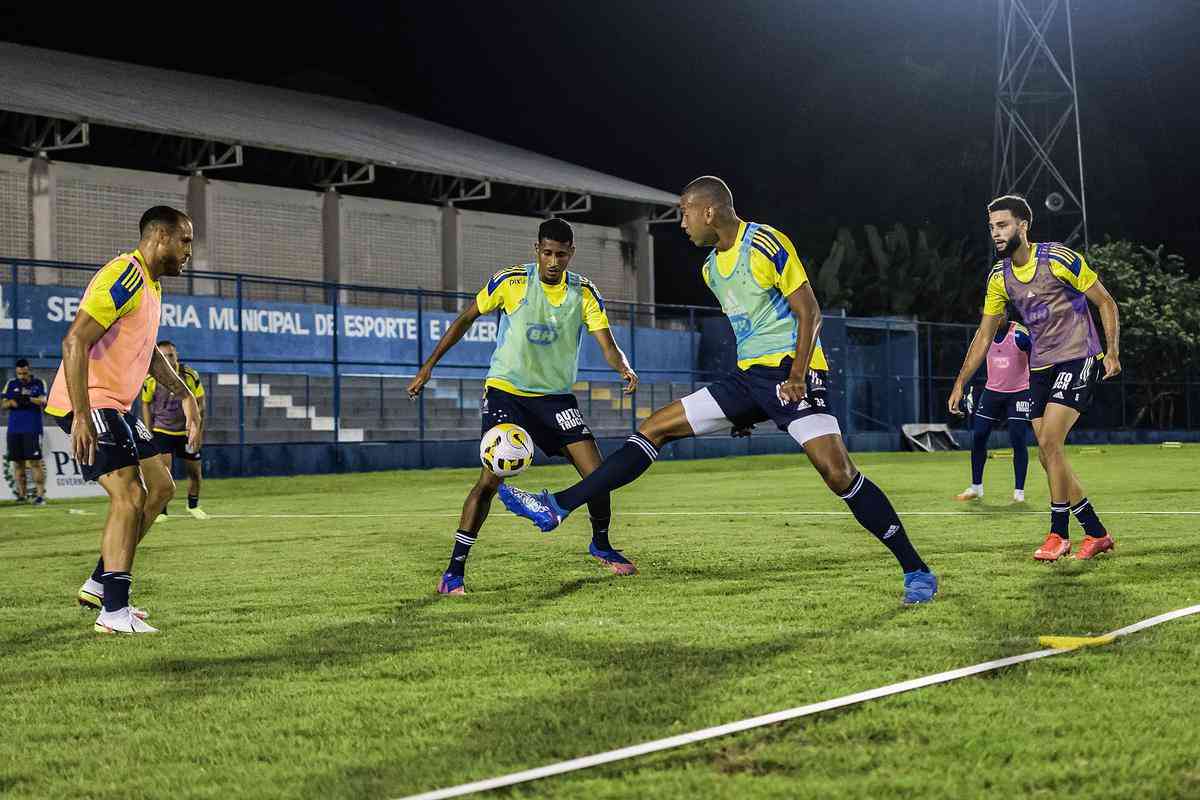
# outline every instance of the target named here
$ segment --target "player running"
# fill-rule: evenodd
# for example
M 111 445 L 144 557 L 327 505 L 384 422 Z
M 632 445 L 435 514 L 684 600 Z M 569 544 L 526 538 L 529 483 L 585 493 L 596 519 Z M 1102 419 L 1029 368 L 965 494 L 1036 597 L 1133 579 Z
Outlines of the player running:
M 160 385 L 153 376 L 148 376 L 143 384 L 141 412 L 143 422 L 153 433 L 154 442 L 167 471 L 171 473 L 174 457 L 183 460 L 188 478 L 188 513 L 198 519 L 207 519 L 208 515 L 199 507 L 200 490 L 202 481 L 202 458 L 198 442 L 195 451 L 188 446 L 188 434 L 182 398 Z M 172 368 L 181 378 L 196 401 L 200 416 L 200 433 L 202 438 L 206 422 L 205 393 L 199 373 L 189 366 L 181 364 L 176 346 L 168 340 L 162 340 L 157 346 Z M 164 505 L 159 519 L 167 519 L 168 508 Z
M 1074 515 L 1084 529 L 1085 539 L 1074 558 L 1089 559 L 1114 548 L 1113 540 L 1099 519 L 1069 463 L 1065 447 L 1066 437 L 1082 412 L 1090 406 L 1102 362 L 1105 380 L 1120 374 L 1118 305 L 1080 254 L 1059 243 L 1032 243 L 1027 239 L 1033 213 L 1024 198 L 1007 194 L 988 204 L 990 231 L 1001 261 L 995 265 L 988 280 L 981 321 L 949 398 L 949 409 L 956 410 L 965 384 L 978 368 L 1001 322 L 1006 303 L 1011 301 L 1030 330 L 1033 342 L 1030 357 L 1031 417 L 1050 491 L 1050 533 L 1033 555 L 1036 560 L 1054 561 L 1071 553 L 1068 512 Z M 1103 352 L 1088 305 L 1089 300 L 1099 308 L 1108 349 Z
M 541 223 L 534 247 L 536 262 L 498 271 L 448 329 L 408 386 L 409 397 L 416 399 L 432 375 L 433 368 L 449 349 L 461 339 L 480 315 L 497 310 L 503 312 L 496 346 L 487 375 L 481 410 L 483 432 L 503 422 L 521 425 L 546 454 L 566 456 L 582 477 L 591 474 L 601 462 L 601 454 L 570 390 L 575 381 L 584 325 L 598 342 L 607 363 L 626 382 L 624 393 L 632 394 L 639 380 L 612 336 L 602 297 L 588 278 L 566 270 L 575 252 L 572 227 L 565 220 L 554 218 Z M 485 467 L 465 500 L 449 564 L 436 589 L 441 594 L 464 594 L 465 563 L 502 480 Z M 588 500 L 593 533 L 588 553 L 618 576 L 636 574 L 635 565 L 609 543 L 611 508 L 608 492 L 600 492 Z
M 94 572 L 77 593 L 80 605 L 102 608 L 94 627 L 97 632 L 137 634 L 158 632 L 144 621 L 147 614 L 129 603 L 132 564 L 137 545 L 174 492 L 174 482 L 158 457 L 150 432 L 130 411 L 147 371 L 162 385 L 182 396 L 190 447 L 197 447 L 200 421 L 196 401 L 155 345 L 160 320 L 162 276 L 180 276 L 192 252 L 193 226 L 186 214 L 164 205 L 150 208 L 140 219 L 140 240 L 135 251 L 119 255 L 96 273 L 85 290 L 77 314 L 62 343 L 63 356 L 45 409 L 71 437 L 71 449 L 85 479 L 98 481 L 111 499 L 101 542 L 101 555 Z
M 46 403 L 46 387 L 42 380 L 32 375 L 28 361 L 24 358 L 16 360 L 15 369 L 16 377 L 6 384 L 3 394 L 3 407 L 9 410 L 7 430 L 7 459 L 12 463 L 18 503 L 25 503 L 31 499 L 34 506 L 45 506 L 45 475 L 41 442 L 43 431 L 42 410 Z M 28 479 L 31 472 L 37 492 L 30 497 Z
M 877 537 L 896 557 L 904 573 L 904 603 L 913 604 L 931 601 L 938 590 L 937 580 L 908 539 L 902 523 L 885 494 L 854 466 L 843 441 L 837 419 L 830 412 L 828 366 L 818 337 L 822 315 L 804 269 L 788 237 L 768 226 L 741 220 L 735 213 L 731 191 L 722 179 L 707 175 L 690 182 L 681 195 L 682 228 L 697 247 L 712 247 L 701 272 L 729 319 L 737 340 L 738 369 L 717 382 L 655 411 L 621 449 L 609 456 L 597 470 L 563 492 L 534 494 L 504 485 L 499 489 L 504 506 L 548 532 L 587 500 L 630 483 L 649 468 L 665 443 L 730 427 L 740 429 L 770 420 L 793 437 L 832 491 L 844 500 L 859 523 Z
M 1028 329 L 1014 321 L 999 327 L 987 352 L 987 380 L 985 388 L 971 411 L 972 437 L 972 484 L 954 499 L 962 501 L 980 499 L 984 496 L 983 475 L 987 460 L 987 441 L 994 426 L 1005 422 L 1013 452 L 1014 484 L 1013 501 L 1025 502 L 1024 490 L 1028 464 L 1028 436 L 1030 425 L 1030 404 L 1028 355 L 1032 346 Z

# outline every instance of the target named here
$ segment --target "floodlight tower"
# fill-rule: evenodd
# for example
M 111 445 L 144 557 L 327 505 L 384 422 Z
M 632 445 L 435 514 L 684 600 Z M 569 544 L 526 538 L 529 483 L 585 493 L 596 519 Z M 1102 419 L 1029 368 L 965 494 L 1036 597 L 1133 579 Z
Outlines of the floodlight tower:
M 1068 244 L 1081 243 L 1085 250 L 1089 242 L 1070 0 L 997 0 L 999 37 L 994 143 L 993 182 L 996 195 L 1018 192 L 1030 199 L 1041 238 L 1055 238 Z

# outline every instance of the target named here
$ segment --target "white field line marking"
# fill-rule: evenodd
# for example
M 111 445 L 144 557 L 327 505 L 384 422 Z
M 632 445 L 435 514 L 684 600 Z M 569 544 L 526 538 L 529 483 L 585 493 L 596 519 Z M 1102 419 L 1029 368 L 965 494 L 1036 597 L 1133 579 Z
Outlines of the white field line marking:
M 297 513 L 261 514 L 209 514 L 209 519 L 241 519 L 262 518 L 275 519 L 298 518 L 390 518 L 413 517 L 459 517 L 459 512 L 394 512 L 390 513 L 353 513 L 345 514 L 325 513 L 301 514 Z M 853 516 L 850 511 L 621 511 L 620 516 L 650 517 L 667 516 L 709 516 L 713 517 L 742 516 Z M 899 511 L 900 516 L 963 516 L 970 517 L 992 515 L 1008 516 L 1017 514 L 1034 515 L 1045 515 L 1047 511 L 990 511 L 970 512 L 948 511 Z M 1200 515 L 1200 511 L 1192 510 L 1171 511 L 1105 510 L 1103 515 L 1154 515 L 1177 516 Z
M 1051 648 L 1031 652 L 914 679 L 833 699 L 610 751 L 493 778 L 405 797 L 400 800 L 438 800 L 491 790 L 674 748 L 797 718 L 811 715 L 1011 666 L 1021 663 L 1071 652 L 1074 648 L 1057 649 Z M 1175 619 L 1200 613 L 1199 604 L 1150 618 L 1112 632 L 1108 636 L 1119 637 Z

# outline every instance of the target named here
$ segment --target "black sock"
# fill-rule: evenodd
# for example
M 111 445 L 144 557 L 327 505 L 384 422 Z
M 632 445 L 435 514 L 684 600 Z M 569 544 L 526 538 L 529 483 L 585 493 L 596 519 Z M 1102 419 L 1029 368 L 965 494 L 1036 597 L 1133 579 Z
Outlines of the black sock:
M 909 540 L 899 518 L 887 497 L 877 485 L 860 473 L 840 497 L 846 502 L 859 524 L 878 538 L 896 557 L 905 573 L 916 571 L 928 571 L 928 567 L 922 560 Z
M 160 513 L 162 515 L 168 515 L 168 505 L 164 505 Z
M 104 573 L 104 568 L 103 559 L 101 556 L 98 560 L 95 568 L 91 576 L 91 579 L 97 582 L 102 582 Z
M 984 472 L 987 460 L 987 444 L 991 429 L 991 421 L 977 416 L 974 418 L 973 429 L 971 458 L 972 476 L 972 485 L 982 485 Z
M 1056 534 L 1065 539 L 1069 537 L 1068 529 L 1069 521 L 1069 503 L 1057 503 L 1052 501 L 1050 507 L 1050 532 Z
M 555 502 L 565 511 L 570 512 L 602 494 L 606 494 L 633 481 L 646 471 L 657 458 L 658 450 L 648 439 L 639 433 L 634 433 L 627 440 L 626 444 L 606 459 L 596 470 L 573 486 L 554 495 Z
M 104 587 L 103 608 L 105 612 L 119 611 L 129 605 L 129 600 L 131 577 L 130 573 L 126 571 L 109 571 L 103 573 L 102 580 Z
M 1008 422 L 1010 443 L 1013 449 L 1014 481 L 1014 488 L 1018 490 L 1024 490 L 1029 458 L 1027 441 L 1029 429 L 1029 423 L 1010 419 Z
M 598 518 L 593 514 L 589 517 L 592 525 L 592 542 L 598 549 L 605 550 L 611 550 L 612 548 L 609 538 L 609 528 L 611 517 Z
M 1099 518 L 1086 496 L 1077 505 L 1070 507 L 1070 512 L 1077 520 L 1084 529 L 1085 535 L 1093 537 L 1102 537 L 1107 535 L 1107 531 L 1101 523 Z
M 461 529 L 457 529 L 455 536 L 455 543 L 447 570 L 451 575 L 462 577 L 465 573 L 465 563 L 469 555 L 472 545 L 476 542 L 477 536 Z
M 198 495 L 193 495 L 189 494 L 187 498 L 188 506 L 189 509 L 194 509 L 198 507 L 199 497 Z

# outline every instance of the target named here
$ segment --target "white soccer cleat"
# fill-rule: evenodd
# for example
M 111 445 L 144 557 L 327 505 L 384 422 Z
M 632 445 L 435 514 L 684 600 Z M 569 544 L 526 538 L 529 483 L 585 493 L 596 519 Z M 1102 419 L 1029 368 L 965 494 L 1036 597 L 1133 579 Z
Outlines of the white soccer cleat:
M 209 519 L 209 515 L 198 507 L 194 508 L 189 508 L 188 513 L 197 520 L 205 520 Z
M 165 513 L 160 513 L 154 520 L 155 523 L 161 523 L 170 521 L 170 517 Z
M 79 591 L 77 597 L 79 606 L 102 610 L 104 590 L 103 584 L 96 581 L 89 577 Z M 149 614 L 145 609 L 131 606 L 129 608 L 131 614 L 139 619 L 144 620 L 148 618 Z
M 97 633 L 108 634 L 147 634 L 160 632 L 159 631 L 134 614 L 132 607 L 126 607 L 114 612 L 102 611 L 94 623 L 94 629 Z
M 1014 502 L 1023 503 L 1025 502 L 1025 495 L 1024 490 L 1015 489 L 1013 494 L 1013 498 Z
M 959 494 L 955 496 L 955 499 L 959 501 L 966 501 L 983 498 L 983 493 L 982 488 L 978 488 L 974 486 L 970 486 Z

